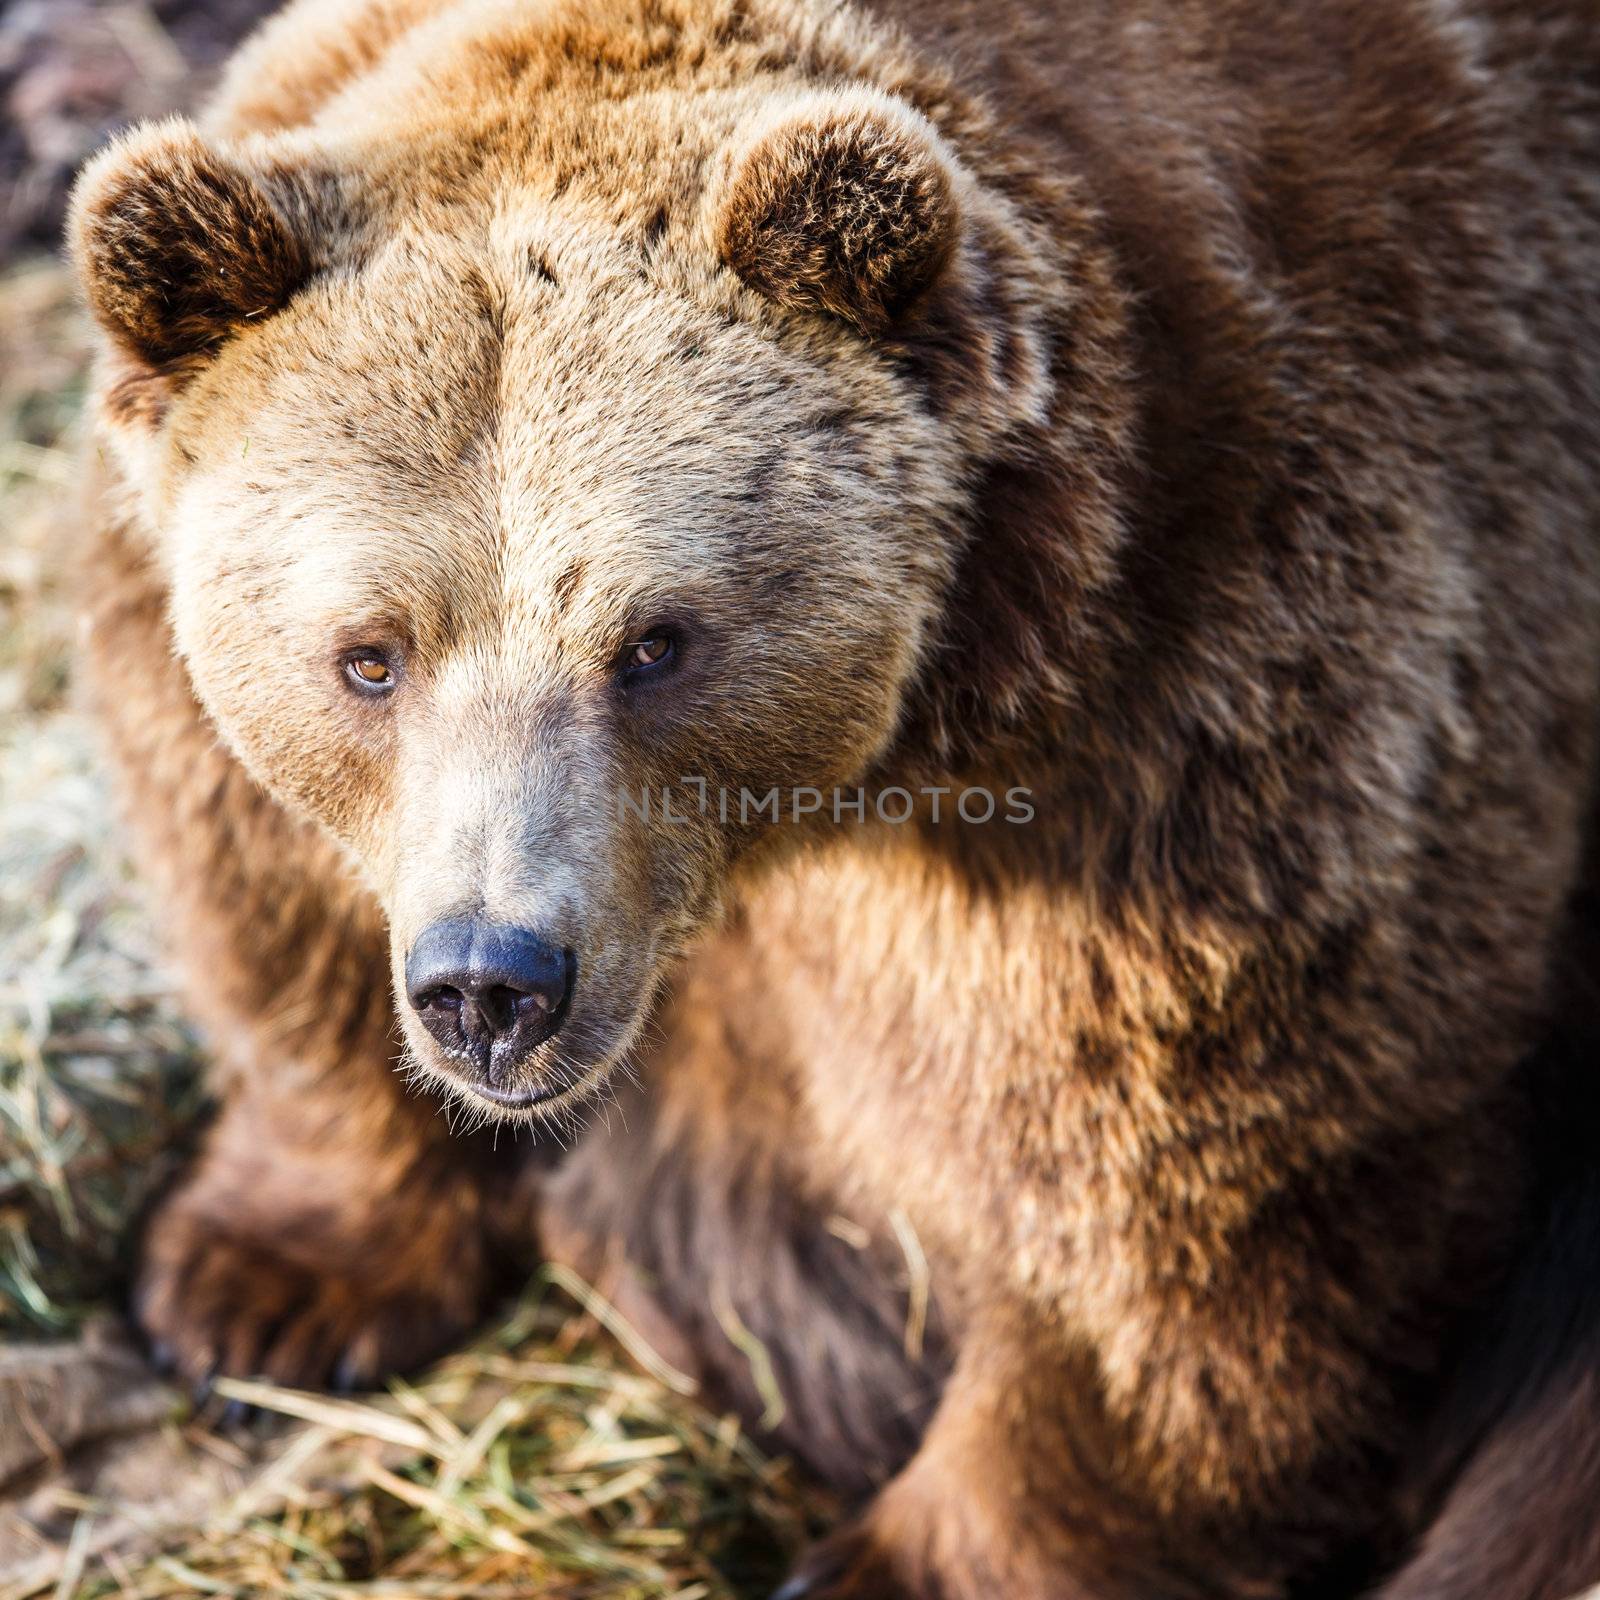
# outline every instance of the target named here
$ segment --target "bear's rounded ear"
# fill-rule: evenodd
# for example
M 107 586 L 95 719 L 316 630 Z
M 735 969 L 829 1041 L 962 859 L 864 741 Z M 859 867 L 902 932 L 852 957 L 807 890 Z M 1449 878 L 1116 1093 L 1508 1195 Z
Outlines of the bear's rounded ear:
M 259 181 L 236 161 L 205 143 L 191 125 L 180 121 L 140 128 L 111 146 L 88 165 L 74 189 L 68 232 L 72 253 L 90 307 L 102 327 L 131 355 L 156 365 L 201 352 L 221 341 L 242 322 L 277 311 L 310 274 L 309 254 Z
M 824 311 L 869 334 L 882 333 L 939 274 L 957 243 L 959 217 L 952 166 L 932 128 L 917 113 L 884 95 L 830 95 L 784 115 L 760 133 L 737 159 L 715 224 L 718 255 L 747 285 L 780 305 Z

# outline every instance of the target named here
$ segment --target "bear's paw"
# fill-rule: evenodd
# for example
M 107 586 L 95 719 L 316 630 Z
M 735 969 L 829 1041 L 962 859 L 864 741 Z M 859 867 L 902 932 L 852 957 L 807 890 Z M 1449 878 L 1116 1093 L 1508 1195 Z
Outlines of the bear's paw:
M 132 1309 L 156 1362 L 202 1392 L 216 1376 L 260 1377 L 285 1386 L 346 1391 L 373 1387 L 389 1375 L 413 1369 L 452 1346 L 474 1323 L 481 1310 L 487 1274 L 477 1251 L 463 1250 L 423 1270 L 394 1273 L 375 1251 L 371 1273 L 352 1257 L 320 1266 L 308 1261 L 305 1234 L 279 1245 L 261 1231 L 237 1229 L 210 1207 L 179 1193 L 156 1215 L 148 1231 Z

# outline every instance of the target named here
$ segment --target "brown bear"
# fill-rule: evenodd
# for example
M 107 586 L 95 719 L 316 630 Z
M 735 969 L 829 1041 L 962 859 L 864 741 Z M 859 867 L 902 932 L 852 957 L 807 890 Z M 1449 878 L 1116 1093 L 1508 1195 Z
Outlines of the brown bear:
M 1600 695 L 1600 38 L 1588 0 L 884 0 L 298 0 L 243 49 L 205 119 L 136 130 L 91 165 L 76 192 L 71 245 L 100 329 L 90 671 L 158 898 L 223 1075 L 223 1108 L 197 1167 L 149 1227 L 135 1311 L 180 1370 L 359 1385 L 441 1349 L 536 1249 L 601 1276 L 661 1349 L 751 1416 L 763 1410 L 737 1323 L 763 1343 L 784 1405 L 776 1440 L 863 1503 L 782 1592 L 841 1600 L 1354 1595 L 1415 1552 L 1403 1594 L 1536 1600 L 1597 1579 L 1595 1341 L 1562 1337 L 1546 1384 L 1503 1338 L 1469 1395 L 1472 1334 L 1545 1291 L 1505 1287 L 1540 1223 L 1544 1092 L 1525 1058 L 1556 1022 L 1568 901 L 1581 886 Z M 488 1147 L 489 1119 L 555 1135 Z M 417 1083 L 464 1108 L 458 1135 Z

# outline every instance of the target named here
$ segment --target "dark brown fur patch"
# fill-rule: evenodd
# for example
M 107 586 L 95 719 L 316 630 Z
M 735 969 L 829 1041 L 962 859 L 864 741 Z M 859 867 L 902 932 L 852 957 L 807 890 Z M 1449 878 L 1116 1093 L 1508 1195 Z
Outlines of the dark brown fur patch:
M 932 151 L 904 130 L 866 114 L 799 120 L 767 136 L 744 160 L 724 205 L 719 240 L 721 256 L 745 282 L 781 305 L 825 311 L 869 332 L 881 331 L 936 275 L 954 247 L 957 217 L 949 179 Z
M 130 368 L 106 384 L 102 392 L 101 406 L 104 415 L 113 425 L 145 430 L 154 430 L 165 416 L 171 397 L 171 385 L 168 373 L 161 369 L 152 369 L 141 365 Z
M 308 253 L 259 185 L 241 168 L 206 146 L 194 134 L 173 134 L 145 141 L 131 160 L 93 172 L 75 200 L 74 236 L 90 305 L 99 321 L 128 350 L 152 364 L 166 362 L 206 349 L 245 322 L 277 311 L 311 271 Z
M 583 581 L 587 570 L 587 564 L 580 558 L 570 563 L 552 582 L 551 592 L 558 606 L 564 607 L 569 604 Z

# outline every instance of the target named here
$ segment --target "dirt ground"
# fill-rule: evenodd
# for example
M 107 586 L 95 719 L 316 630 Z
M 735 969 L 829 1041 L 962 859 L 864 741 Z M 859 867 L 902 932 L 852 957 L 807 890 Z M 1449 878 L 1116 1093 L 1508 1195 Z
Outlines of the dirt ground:
M 0 210 L 0 261 L 30 250 L 52 252 L 58 238 L 66 191 L 73 171 L 114 129 L 138 118 L 165 115 L 193 103 L 234 44 L 271 6 L 260 0 L 6 0 L 0 7 L 0 180 L 6 185 Z
M 150 1373 L 119 1317 L 141 1213 L 204 1126 L 203 1047 L 186 1028 L 161 962 L 158 931 L 127 866 L 92 728 L 75 708 L 72 570 L 86 335 L 68 278 L 54 254 L 65 195 L 75 165 L 120 124 L 190 105 L 234 40 L 265 8 L 255 0 L 0 0 L 0 1599 L 245 1595 L 723 1600 L 764 1595 L 824 1507 L 728 1419 L 714 1415 L 579 1281 L 548 1273 L 472 1348 L 383 1396 L 343 1403 L 256 1386 L 226 1386 L 201 1410 Z M 219 1428 L 220 1407 L 231 1399 L 256 1408 L 247 1427 Z

